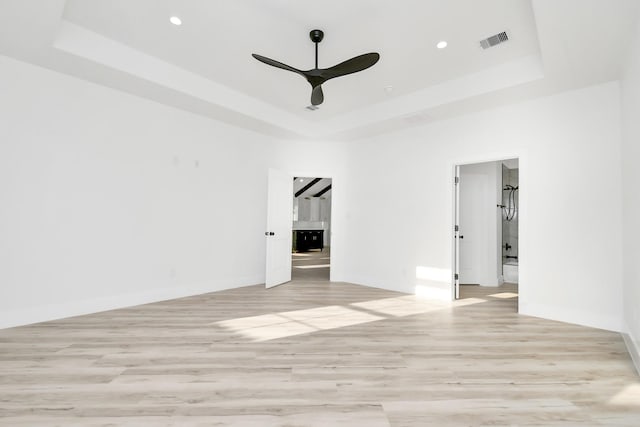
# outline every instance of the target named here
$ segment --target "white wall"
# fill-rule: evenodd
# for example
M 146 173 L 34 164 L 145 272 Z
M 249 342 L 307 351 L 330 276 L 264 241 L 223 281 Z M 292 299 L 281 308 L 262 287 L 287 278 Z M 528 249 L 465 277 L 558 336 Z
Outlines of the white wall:
M 331 207 L 332 203 L 331 196 L 331 192 L 330 190 L 322 196 L 321 196 L 319 204 L 319 220 L 323 223 L 324 227 L 324 246 L 331 246 L 330 235 L 331 237 Z
M 624 308 L 626 327 L 635 345 L 636 366 L 640 369 L 640 301 L 640 168 L 640 25 L 638 25 L 630 50 L 629 56 L 621 83 L 622 113 L 622 160 L 623 194 L 624 238 Z
M 264 233 L 266 210 L 266 178 L 268 163 L 273 163 L 275 143 L 268 138 L 172 108 L 0 56 L 0 328 L 20 324 L 175 297 L 264 282 Z
M 310 197 L 312 196 L 294 198 L 297 200 L 299 208 L 298 221 L 313 222 L 330 222 L 330 194 L 320 197 Z
M 439 295 L 450 283 L 452 263 L 452 169 L 454 164 L 519 157 L 520 195 L 520 313 L 616 330 L 622 328 L 622 289 L 620 139 L 620 108 L 618 83 L 609 83 L 381 136 L 349 144 L 348 192 L 346 198 L 349 202 L 344 230 L 347 234 L 345 280 L 407 292 L 419 291 Z M 559 191 L 560 185 L 568 191 Z
M 619 85 L 612 83 L 455 119 L 353 143 L 279 141 L 0 56 L 0 326 L 8 326 L 255 283 L 264 282 L 264 239 L 267 168 L 275 167 L 295 175 L 332 177 L 332 278 L 414 293 L 417 283 L 448 286 L 451 267 L 452 165 L 520 156 L 521 214 L 520 265 L 521 313 L 621 330 L 622 292 L 620 137 Z M 625 195 L 627 222 L 636 228 L 638 199 L 629 186 Z M 637 267 L 628 262 L 627 275 L 636 274 L 625 295 L 637 299 Z M 627 141 L 625 153 L 637 155 L 637 148 Z M 639 182 L 631 167 L 626 167 L 631 182 Z M 629 77 L 627 85 L 637 90 L 637 81 Z M 557 185 L 567 185 L 572 191 L 560 192 Z M 632 309 L 627 303 L 627 324 Z
M 71 77 L 0 56 L 0 259 L 0 328 L 264 282 L 267 171 L 271 166 L 298 176 L 332 176 L 332 234 L 335 239 L 334 255 L 343 249 L 345 145 L 328 142 L 280 141 Z M 343 266 L 337 258 L 332 261 L 331 277 L 339 281 Z

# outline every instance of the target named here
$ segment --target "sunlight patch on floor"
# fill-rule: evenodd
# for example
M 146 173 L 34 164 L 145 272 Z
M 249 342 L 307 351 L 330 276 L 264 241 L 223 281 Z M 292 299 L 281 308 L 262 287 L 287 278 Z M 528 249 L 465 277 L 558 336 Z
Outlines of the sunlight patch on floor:
M 291 321 L 278 324 L 246 329 L 237 330 L 234 332 L 238 332 L 256 342 L 260 342 L 275 339 L 288 337 L 318 331 L 318 329 L 312 326 L 302 323 L 294 321 Z
M 453 307 L 469 305 L 487 301 L 479 298 L 470 298 L 462 300 L 445 302 L 436 300 L 425 300 L 413 295 L 400 296 L 352 303 L 348 306 L 332 305 L 292 311 L 225 320 L 212 324 L 244 336 L 255 342 L 261 342 L 304 334 L 373 322 L 398 317 L 402 317 L 426 313 Z
M 640 384 L 636 383 L 635 384 L 631 384 L 626 387 L 611 398 L 609 399 L 608 404 L 616 406 L 631 406 L 640 407 Z
M 450 303 L 439 301 L 429 301 L 417 299 L 415 296 L 402 296 L 404 297 L 390 298 L 354 303 L 350 305 L 390 316 L 400 317 L 417 314 L 425 313 L 450 307 Z
M 438 284 L 434 283 L 430 284 L 420 283 L 415 285 L 414 291 L 415 295 L 419 298 L 432 301 L 437 300 L 443 302 L 451 302 L 451 290 L 449 284 Z
M 400 297 L 386 298 L 361 302 L 354 303 L 350 304 L 351 306 L 364 308 L 370 310 L 378 310 L 386 308 L 390 306 L 405 304 L 408 302 L 407 298 L 404 296 Z
M 452 305 L 456 307 L 471 305 L 484 302 L 487 302 L 487 300 L 479 298 L 464 298 L 466 299 L 462 299 L 454 301 Z
M 518 293 L 506 292 L 502 292 L 504 293 L 499 293 L 488 295 L 491 297 L 506 299 L 509 298 L 513 298 L 518 297 Z
M 278 314 L 266 314 L 257 316 L 233 319 L 216 322 L 215 324 L 231 330 L 239 330 L 282 323 L 289 321 L 289 319 Z
M 417 304 L 405 304 L 398 306 L 392 306 L 378 311 L 388 315 L 398 317 L 402 317 L 412 315 L 419 314 L 441 310 L 450 306 L 435 305 Z
M 330 266 L 330 264 L 319 264 L 315 265 L 308 265 L 294 266 L 294 268 L 301 269 L 310 269 L 325 268 L 329 268 Z
M 213 323 L 231 331 L 239 333 L 257 342 L 298 335 L 316 331 L 332 329 L 360 324 L 385 319 L 383 317 L 342 306 L 328 306 L 280 313 L 274 313 L 258 316 L 226 320 Z
M 322 317 L 334 316 L 348 314 L 352 312 L 349 308 L 342 306 L 334 305 L 332 306 L 327 306 L 319 307 L 308 309 L 285 312 L 279 313 L 279 315 L 287 319 L 292 320 L 306 320 L 311 318 Z
M 369 313 L 354 311 L 352 313 L 343 315 L 323 318 L 317 318 L 307 319 L 305 323 L 318 329 L 321 330 L 333 329 L 338 328 L 371 322 L 384 319 L 384 317 L 377 316 Z

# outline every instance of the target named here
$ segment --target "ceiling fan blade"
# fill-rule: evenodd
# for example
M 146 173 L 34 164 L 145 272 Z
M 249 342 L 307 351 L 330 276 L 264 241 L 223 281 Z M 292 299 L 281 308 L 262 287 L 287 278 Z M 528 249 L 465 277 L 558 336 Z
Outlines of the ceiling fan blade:
M 311 104 L 314 105 L 318 105 L 323 103 L 324 99 L 323 91 L 321 85 L 320 85 L 313 87 L 311 98 Z
M 252 54 L 253 57 L 259 61 L 271 66 L 275 67 L 294 72 L 300 74 L 304 76 L 304 75 L 302 71 L 295 68 L 269 58 L 256 54 Z
M 378 62 L 380 55 L 374 52 L 375 53 L 369 53 L 357 56 L 327 69 L 322 69 L 322 76 L 327 80 L 333 78 L 350 74 L 364 70 L 372 66 Z

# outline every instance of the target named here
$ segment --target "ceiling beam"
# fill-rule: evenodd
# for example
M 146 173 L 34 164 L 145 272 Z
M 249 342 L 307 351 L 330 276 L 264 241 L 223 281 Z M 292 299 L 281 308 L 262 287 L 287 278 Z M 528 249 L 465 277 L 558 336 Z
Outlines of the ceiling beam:
M 314 179 L 302 188 L 297 192 L 295 193 L 295 197 L 299 197 L 301 195 L 310 188 L 322 179 L 323 178 L 314 178 Z
M 331 189 L 331 184 L 330 184 L 324 188 L 313 196 L 314 197 L 320 197 L 324 194 Z

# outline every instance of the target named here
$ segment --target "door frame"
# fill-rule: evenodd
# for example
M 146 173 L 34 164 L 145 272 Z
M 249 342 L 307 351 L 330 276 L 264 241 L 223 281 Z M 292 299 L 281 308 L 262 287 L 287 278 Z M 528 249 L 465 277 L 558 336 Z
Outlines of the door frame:
M 330 275 L 329 282 L 340 281 L 340 278 L 336 277 L 334 265 L 335 265 L 336 255 L 342 253 L 339 249 L 335 250 L 336 246 L 341 249 L 341 244 L 336 245 L 333 234 L 335 229 L 336 206 L 341 206 L 336 200 L 335 194 L 336 184 L 338 181 L 333 173 L 327 173 L 326 171 L 312 170 L 292 170 L 287 168 L 283 168 L 282 171 L 287 173 L 292 177 L 318 177 L 331 179 L 331 221 L 330 234 L 329 238 L 331 251 L 330 258 Z M 292 228 L 293 217 L 291 215 L 291 226 Z M 340 194 L 340 190 L 338 190 L 338 194 Z M 292 205 L 289 206 L 291 209 Z
M 453 301 L 459 299 L 459 280 L 456 279 L 459 274 L 459 242 L 458 238 L 459 230 L 456 230 L 456 225 L 459 225 L 459 188 L 457 180 L 461 166 L 481 163 L 496 162 L 507 160 L 518 159 L 519 179 L 522 182 L 523 155 L 519 154 L 513 154 L 511 155 L 502 155 L 494 157 L 482 157 L 458 160 L 451 163 L 452 212 L 451 224 L 450 228 L 451 232 L 451 297 Z M 520 274 L 522 265 L 521 261 L 522 233 L 521 234 L 522 226 L 523 199 L 519 194 L 518 225 L 518 267 L 519 271 L 518 288 L 520 293 L 522 289 L 522 282 Z M 519 307 L 522 303 L 522 296 L 519 299 Z

